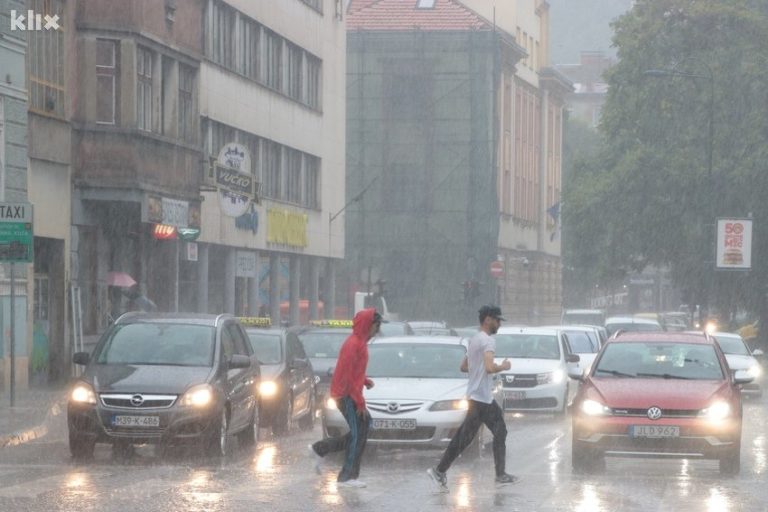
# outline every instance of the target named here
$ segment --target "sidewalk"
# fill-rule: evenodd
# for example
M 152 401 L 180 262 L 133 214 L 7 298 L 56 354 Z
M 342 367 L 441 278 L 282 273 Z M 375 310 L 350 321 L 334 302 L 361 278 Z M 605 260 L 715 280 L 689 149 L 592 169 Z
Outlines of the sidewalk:
M 44 436 L 48 433 L 48 423 L 50 419 L 66 412 L 66 386 L 55 387 L 33 388 L 25 390 L 16 389 L 14 406 L 10 408 L 10 390 L 5 389 L 0 396 L 0 449 L 25 443 Z

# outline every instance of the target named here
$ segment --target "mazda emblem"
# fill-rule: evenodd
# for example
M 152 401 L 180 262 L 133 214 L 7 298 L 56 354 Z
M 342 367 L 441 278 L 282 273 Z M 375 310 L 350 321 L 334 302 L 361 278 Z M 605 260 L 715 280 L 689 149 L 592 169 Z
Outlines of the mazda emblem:
M 655 406 L 648 409 L 647 414 L 648 418 L 652 420 L 657 420 L 661 418 L 662 416 L 662 410 L 658 407 Z
M 388 410 L 388 411 L 393 413 L 398 411 L 399 407 L 399 404 L 396 402 L 389 402 L 387 406 Z
M 138 394 L 136 394 L 131 397 L 130 401 L 133 406 L 137 407 L 141 406 L 144 402 L 144 399 L 142 395 Z

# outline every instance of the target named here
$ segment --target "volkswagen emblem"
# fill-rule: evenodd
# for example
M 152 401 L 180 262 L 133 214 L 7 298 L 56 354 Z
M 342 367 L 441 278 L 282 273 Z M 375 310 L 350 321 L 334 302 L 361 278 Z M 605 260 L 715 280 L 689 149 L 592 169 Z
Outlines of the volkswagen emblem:
M 136 394 L 131 397 L 130 401 L 133 406 L 137 407 L 141 406 L 144 402 L 144 399 L 142 395 L 138 394 Z
M 652 420 L 657 420 L 661 418 L 662 416 L 662 410 L 658 407 L 654 406 L 654 407 L 649 408 L 647 412 L 647 417 Z
M 387 406 L 387 408 L 390 413 L 394 413 L 398 411 L 399 407 L 399 404 L 396 402 L 389 402 Z
M 515 376 L 513 375 L 507 375 L 505 376 L 507 384 L 508 383 L 513 383 L 515 379 Z

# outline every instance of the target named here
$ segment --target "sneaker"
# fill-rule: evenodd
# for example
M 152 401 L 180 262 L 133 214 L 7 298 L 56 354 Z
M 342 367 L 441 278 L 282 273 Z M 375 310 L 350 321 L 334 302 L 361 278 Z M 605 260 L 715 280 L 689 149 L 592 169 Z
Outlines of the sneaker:
M 323 457 L 318 454 L 315 450 L 312 444 L 308 444 L 307 447 L 311 457 L 314 462 L 314 469 L 317 474 L 321 474 L 322 468 Z
M 441 490 L 446 491 L 448 490 L 447 483 L 447 478 L 446 473 L 438 471 L 436 468 L 428 468 L 427 473 L 434 482 L 439 486 Z
M 359 480 L 355 479 L 351 479 L 345 481 L 337 482 L 337 487 L 342 488 L 364 488 L 368 485 Z
M 518 477 L 504 473 L 504 474 L 497 476 L 495 479 L 496 484 L 501 485 L 514 484 L 520 481 Z

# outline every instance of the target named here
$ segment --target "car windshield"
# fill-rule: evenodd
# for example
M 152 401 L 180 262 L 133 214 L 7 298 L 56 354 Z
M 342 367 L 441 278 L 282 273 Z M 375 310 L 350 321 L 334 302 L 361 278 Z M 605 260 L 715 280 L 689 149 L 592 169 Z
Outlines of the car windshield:
M 576 324 L 593 325 L 604 325 L 604 319 L 603 315 L 595 313 L 565 313 L 562 319 L 562 323 L 568 325 Z
M 367 375 L 371 377 L 388 378 L 447 378 L 458 379 L 467 378 L 467 374 L 460 371 L 461 362 L 466 352 L 462 345 L 428 344 L 375 343 L 369 346 L 369 359 Z
M 426 336 L 424 335 L 435 336 L 449 336 L 454 335 L 450 328 L 440 327 L 436 326 L 434 327 L 414 327 L 412 328 L 415 335 L 419 335 Z
M 716 338 L 722 350 L 725 354 L 736 355 L 751 355 L 748 349 L 742 339 L 738 338 L 721 336 L 717 336 Z
M 282 354 L 281 335 L 270 334 L 248 330 L 247 333 L 252 347 L 256 356 L 260 363 L 265 364 L 279 364 L 282 360 Z
M 495 357 L 549 359 L 560 360 L 560 351 L 557 337 L 553 335 L 535 334 L 495 334 L 496 342 Z
M 568 338 L 569 344 L 573 353 L 597 353 L 599 350 L 599 342 L 595 333 L 583 331 L 564 331 Z
M 594 376 L 599 377 L 658 378 L 696 380 L 723 380 L 723 372 L 713 346 L 689 343 L 635 342 L 608 343 L 595 367 Z
M 298 336 L 303 344 L 306 353 L 309 358 L 329 358 L 333 359 L 337 358 L 342 345 L 351 332 L 346 330 L 341 330 L 337 332 L 307 332 Z
M 663 330 L 659 324 L 655 323 L 641 323 L 628 322 L 624 323 L 613 323 L 606 325 L 609 337 L 619 330 L 627 332 L 659 332 Z
M 183 366 L 212 366 L 213 356 L 215 329 L 209 326 L 160 323 L 136 323 L 116 326 L 96 351 L 95 360 L 100 364 L 166 365 Z

